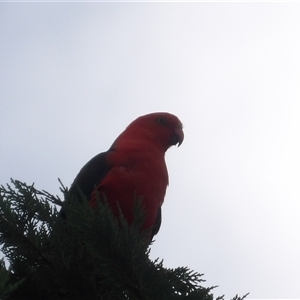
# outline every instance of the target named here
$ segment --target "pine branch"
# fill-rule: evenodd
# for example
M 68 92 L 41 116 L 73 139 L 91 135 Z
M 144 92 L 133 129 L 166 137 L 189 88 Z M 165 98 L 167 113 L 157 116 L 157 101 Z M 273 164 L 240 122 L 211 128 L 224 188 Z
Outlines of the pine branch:
M 134 222 L 129 225 L 120 212 L 121 217 L 117 221 L 104 198 L 99 197 L 96 208 L 92 208 L 83 197 L 80 201 L 68 194 L 68 190 L 62 185 L 61 189 L 67 201 L 62 202 L 58 196 L 54 196 L 47 192 L 37 190 L 33 185 L 29 186 L 16 180 L 12 180 L 12 186 L 0 187 L 0 242 L 2 250 L 11 266 L 7 271 L 2 263 L 0 270 L 0 298 L 9 300 L 44 299 L 72 300 L 81 299 L 96 299 L 153 300 L 190 299 L 213 300 L 212 287 L 208 288 L 202 287 L 203 275 L 186 268 L 181 267 L 174 269 L 163 268 L 163 261 L 149 259 L 149 245 L 147 232 L 139 232 L 145 216 L 140 199 L 136 199 L 136 204 L 134 208 Z M 56 205 L 62 206 L 66 219 L 62 218 L 57 209 Z M 238 297 L 233 300 L 244 300 Z
M 0 188 L 0 203 L 1 207 L 0 216 L 0 244 L 3 244 L 3 252 L 9 257 L 20 256 L 30 260 L 34 257 L 38 256 L 42 260 L 46 261 L 42 254 L 42 250 L 40 248 L 42 239 L 47 240 L 50 229 L 47 225 L 47 219 L 53 217 L 55 210 L 53 212 L 48 202 L 43 199 L 39 199 L 36 191 L 33 186 L 28 186 L 21 182 L 11 180 L 15 187 L 15 190 L 8 184 L 6 190 L 2 185 Z

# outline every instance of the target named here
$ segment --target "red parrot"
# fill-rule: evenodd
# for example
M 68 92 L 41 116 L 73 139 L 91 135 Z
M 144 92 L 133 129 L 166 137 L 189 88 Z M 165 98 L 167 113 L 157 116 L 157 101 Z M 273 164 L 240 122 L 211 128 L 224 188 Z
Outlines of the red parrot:
M 161 223 L 161 207 L 163 203 L 168 183 L 168 174 L 164 156 L 166 151 L 170 146 L 178 144 L 178 146 L 183 142 L 184 136 L 182 128 L 182 124 L 176 116 L 169 113 L 161 112 L 144 115 L 138 118 L 131 123 L 116 139 L 108 151 L 98 154 L 85 164 L 76 177 L 70 188 L 70 194 L 75 195 L 79 198 L 82 193 L 90 202 L 93 207 L 95 203 L 98 192 L 104 194 L 115 216 L 118 217 L 120 208 L 122 213 L 129 224 L 133 221 L 133 209 L 135 196 L 140 196 L 142 200 L 142 204 L 145 210 L 146 218 L 142 230 L 149 230 L 151 239 L 156 235 L 159 230 Z

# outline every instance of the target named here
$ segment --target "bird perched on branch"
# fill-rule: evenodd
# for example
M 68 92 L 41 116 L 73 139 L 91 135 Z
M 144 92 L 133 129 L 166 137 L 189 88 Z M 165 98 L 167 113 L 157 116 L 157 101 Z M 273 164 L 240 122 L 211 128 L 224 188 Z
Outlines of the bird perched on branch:
M 133 209 L 135 196 L 141 197 L 143 206 L 145 210 L 146 219 L 142 229 L 149 230 L 150 234 L 149 239 L 152 239 L 154 235 L 158 233 L 161 223 L 161 207 L 163 203 L 168 183 L 168 174 L 164 156 L 168 148 L 173 145 L 179 145 L 183 142 L 184 136 L 182 128 L 182 124 L 176 116 L 169 113 L 161 112 L 149 114 L 139 117 L 131 123 L 116 139 L 108 151 L 98 154 L 85 164 L 76 177 L 69 191 L 71 195 L 76 195 L 79 199 L 82 194 L 87 198 L 92 206 L 94 205 L 98 195 L 103 193 L 115 216 L 118 217 L 120 210 L 129 224 L 133 221 Z

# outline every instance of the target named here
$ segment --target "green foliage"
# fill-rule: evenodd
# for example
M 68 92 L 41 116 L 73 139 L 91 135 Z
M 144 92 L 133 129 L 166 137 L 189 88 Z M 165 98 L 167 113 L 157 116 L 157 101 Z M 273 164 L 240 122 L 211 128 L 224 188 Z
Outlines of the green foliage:
M 37 299 L 65 299 L 104 299 L 114 300 L 129 299 L 161 300 L 168 299 L 194 299 L 209 300 L 214 298 L 211 292 L 213 287 L 207 288 L 202 287 L 202 275 L 187 268 L 180 267 L 175 269 L 164 268 L 162 261 L 149 259 L 149 243 L 146 232 L 141 233 L 139 229 L 144 219 L 143 208 L 137 198 L 135 210 L 135 218 L 133 224 L 128 225 L 124 218 L 116 219 L 104 199 L 99 199 L 97 207 L 93 208 L 85 201 L 79 201 L 70 196 L 66 188 L 62 186 L 62 190 L 67 201 L 62 202 L 58 196 L 54 196 L 46 192 L 35 189 L 34 185 L 29 186 L 16 180 L 12 180 L 13 187 L 9 185 L 0 187 L 0 245 L 10 268 L 6 269 L 3 260 L 0 264 L 0 299 L 16 300 Z M 67 218 L 63 219 L 59 214 L 57 205 L 62 206 Z M 243 300 L 236 295 L 235 300 Z

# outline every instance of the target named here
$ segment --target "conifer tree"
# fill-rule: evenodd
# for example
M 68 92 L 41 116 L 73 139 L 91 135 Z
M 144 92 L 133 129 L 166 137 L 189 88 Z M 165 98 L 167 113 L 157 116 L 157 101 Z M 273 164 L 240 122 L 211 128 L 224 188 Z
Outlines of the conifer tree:
M 0 187 L 0 240 L 1 250 L 5 258 L 0 263 L 0 300 L 30 300 L 34 299 L 49 300 L 74 300 L 79 299 L 128 300 L 167 300 L 186 299 L 213 300 L 212 287 L 206 288 L 202 286 L 203 280 L 201 274 L 184 267 L 180 267 L 173 269 L 165 268 L 160 260 L 151 261 L 149 257 L 149 243 L 146 232 L 141 233 L 139 229 L 144 219 L 143 208 L 138 198 L 136 202 L 133 224 L 128 225 L 124 218 L 116 219 L 104 199 L 99 199 L 97 207 L 92 208 L 84 198 L 79 201 L 70 196 L 67 189 L 62 185 L 61 189 L 67 201 L 63 201 L 57 196 L 52 195 L 44 190 L 37 190 L 33 185 L 28 185 L 16 180 L 11 180 L 11 184 Z M 59 213 L 61 205 L 68 218 L 62 218 Z M 233 300 L 243 300 L 246 296 L 241 297 L 235 296 Z

